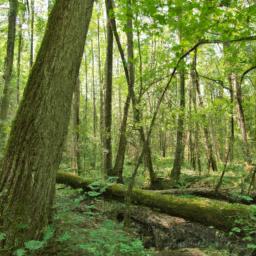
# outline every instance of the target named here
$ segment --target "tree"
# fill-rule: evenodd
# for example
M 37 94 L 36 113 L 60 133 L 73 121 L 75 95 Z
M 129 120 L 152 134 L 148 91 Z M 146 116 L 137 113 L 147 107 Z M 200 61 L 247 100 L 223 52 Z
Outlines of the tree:
M 180 177 L 181 171 L 181 166 L 183 161 L 184 147 L 184 120 L 185 100 L 185 72 L 184 65 L 180 70 L 179 82 L 180 90 L 180 113 L 178 117 L 178 124 L 177 131 L 176 144 L 175 155 L 173 167 L 171 174 L 171 177 L 174 183 L 178 181 Z
M 1 100 L 0 111 L 0 148 L 4 147 L 5 136 L 6 136 L 4 132 L 5 128 L 4 127 L 4 123 L 6 122 L 8 115 L 10 100 L 10 90 L 12 74 L 13 69 L 14 55 L 15 38 L 16 32 L 16 21 L 18 10 L 18 1 L 16 0 L 10 0 L 9 3 L 8 27 L 8 31 L 7 44 L 5 62 L 3 80 L 4 78 L 4 85 L 3 96 Z
M 113 66 L 113 34 L 111 26 L 111 19 L 112 19 L 111 15 L 112 5 L 111 0 L 106 0 L 107 20 L 107 48 L 106 52 L 105 75 L 105 85 L 104 114 L 104 129 L 103 144 L 104 142 L 103 149 L 103 168 L 105 172 L 108 176 L 114 176 L 112 169 L 112 137 L 111 133 L 112 129 L 111 130 L 112 122 L 112 88 Z
M 71 167 L 75 172 L 79 174 L 81 172 L 82 166 L 81 168 L 80 148 L 80 80 L 78 77 L 75 90 L 73 95 L 72 110 L 72 114 L 71 112 L 72 118 L 72 160 Z
M 30 3 L 30 67 L 31 69 L 34 62 L 34 31 L 35 15 L 35 0 L 31 0 Z
M 203 128 L 205 138 L 207 155 L 208 159 L 208 169 L 212 169 L 213 171 L 217 171 L 217 166 L 216 159 L 214 154 L 213 149 L 212 139 L 211 139 L 209 130 L 206 124 Z M 201 95 L 200 83 L 198 75 L 196 68 L 197 62 L 197 52 L 196 50 L 193 58 L 192 69 L 192 82 L 196 89 L 197 94 L 199 103 L 199 105 L 202 109 L 204 107 L 204 103 L 202 93 Z M 204 113 L 203 115 L 203 119 L 205 122 L 206 118 L 206 116 Z
M 6 232 L 6 239 L 2 245 L 8 254 L 8 249 L 22 245 L 24 241 L 40 239 L 42 231 L 48 224 L 51 218 L 51 209 L 54 197 L 56 172 L 60 162 L 71 110 L 72 97 L 76 84 L 85 41 L 93 6 L 93 0 L 81 0 L 75 1 L 57 0 L 50 16 L 43 41 L 29 77 L 22 101 L 12 127 L 0 176 L 0 191 L 1 195 L 0 212 L 1 231 Z
M 180 112 L 178 115 L 178 122 L 176 138 L 176 146 L 175 151 L 173 168 L 171 173 L 171 177 L 173 181 L 173 185 L 174 184 L 179 180 L 181 172 L 181 166 L 183 162 L 184 154 L 184 131 L 185 109 L 185 85 L 186 81 L 185 74 L 185 61 L 183 61 L 179 70 L 180 74 L 179 75 L 179 91 L 180 93 L 179 98 L 180 96 L 179 104 Z M 181 45 L 182 43 L 182 37 L 183 35 L 181 19 L 182 19 L 182 10 L 180 5 L 178 3 L 177 7 L 178 13 L 178 34 L 180 42 Z

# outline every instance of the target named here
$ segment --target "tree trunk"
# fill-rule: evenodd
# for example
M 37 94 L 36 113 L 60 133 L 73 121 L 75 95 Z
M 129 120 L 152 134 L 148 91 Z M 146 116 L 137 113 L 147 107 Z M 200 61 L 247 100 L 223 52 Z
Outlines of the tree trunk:
M 134 189 L 131 196 L 132 201 L 136 204 L 158 209 L 162 212 L 196 222 L 209 226 L 213 226 L 222 230 L 226 231 L 230 230 L 237 225 L 237 219 L 246 221 L 241 223 L 247 223 L 251 220 L 250 218 L 252 211 L 250 207 L 243 205 L 226 203 L 226 202 L 219 201 L 196 197 L 192 198 L 181 197 L 172 195 L 165 195 L 157 192 L 138 189 Z M 74 188 L 81 188 L 85 190 L 89 190 L 91 189 L 87 186 L 93 181 L 85 180 L 75 175 L 66 173 L 57 173 L 57 183 L 68 185 Z M 120 184 L 113 184 L 106 189 L 105 195 L 121 200 L 123 200 L 127 192 L 127 187 Z M 254 225 L 253 219 L 250 225 Z
M 181 172 L 181 166 L 183 161 L 184 147 L 184 143 L 183 139 L 184 135 L 184 125 L 185 97 L 185 72 L 183 67 L 181 71 L 180 69 L 180 112 L 178 116 L 177 138 L 176 143 L 175 155 L 173 168 L 171 173 L 171 177 L 175 185 L 175 182 L 179 181 L 180 176 Z
M 17 65 L 17 75 L 16 88 L 17 92 L 16 93 L 17 105 L 19 105 L 20 99 L 20 87 L 21 69 L 21 62 L 23 43 L 23 35 L 22 26 L 24 18 L 24 13 L 25 12 L 21 13 L 19 17 L 20 17 L 19 23 L 18 42 L 18 48 Z
M 230 162 L 232 162 L 234 157 L 234 141 L 235 137 L 234 126 L 234 105 L 233 107 L 234 101 L 234 90 L 232 82 L 232 75 L 230 74 L 228 78 L 229 82 L 230 96 L 230 135 L 231 133 L 230 143 L 229 148 L 230 146 L 230 154 L 229 159 L 230 157 Z
M 118 177 L 118 181 L 122 183 L 123 181 L 123 169 L 125 157 L 126 145 L 127 145 L 126 132 L 127 123 L 129 110 L 131 100 L 129 92 L 128 93 L 128 97 L 127 95 L 126 101 L 124 106 L 123 115 L 122 121 L 120 129 L 120 133 L 118 147 L 116 156 L 115 161 L 115 163 L 113 171 Z
M 30 17 L 31 21 L 30 26 L 30 68 L 32 68 L 34 60 L 34 28 L 35 12 L 35 4 L 34 0 L 31 0 L 30 3 Z
M 217 171 L 217 165 L 215 155 L 214 155 L 212 142 L 209 131 L 207 126 L 204 126 L 203 130 L 204 130 L 205 139 L 206 143 L 207 151 L 208 162 L 208 166 L 209 170 L 210 168 L 214 171 Z M 196 68 L 197 57 L 197 53 L 195 52 L 193 63 L 192 72 L 192 81 L 194 84 L 196 88 L 197 93 L 199 102 L 199 106 L 203 109 L 204 105 L 203 99 L 201 93 L 199 79 Z M 206 120 L 206 116 L 204 113 L 203 118 L 205 120 Z
M 131 88 L 130 77 L 130 71 L 131 66 L 130 65 L 128 70 L 126 63 L 124 64 L 125 59 L 124 54 L 121 50 L 123 50 L 119 48 L 120 55 L 121 55 L 123 59 L 122 59 L 124 67 L 126 73 L 126 77 L 128 88 L 128 93 L 124 106 L 122 122 L 121 121 L 119 140 L 116 157 L 115 160 L 115 164 L 113 169 L 113 173 L 118 176 L 118 180 L 119 182 L 123 182 L 123 169 L 125 157 L 126 147 L 127 143 L 126 132 L 128 117 L 131 100 L 131 91 L 130 86 Z M 128 54 L 133 55 L 133 49 L 132 48 L 128 46 L 129 50 Z M 111 22 L 112 31 L 114 32 L 113 30 L 115 21 L 116 20 L 112 19 Z M 110 9 L 113 10 L 113 1 L 111 0 L 109 1 L 110 5 Z M 117 31 L 115 31 L 116 33 L 116 37 L 118 36 Z M 116 38 L 117 44 L 119 39 L 118 37 L 118 39 Z M 128 39 L 128 34 L 127 36 L 127 41 Z M 129 57 L 133 58 L 133 56 Z M 134 73 L 133 71 L 133 75 L 134 77 Z M 127 44 L 129 44 L 128 41 Z
M 104 95 L 103 90 L 104 90 L 102 73 L 101 68 L 102 65 L 101 60 L 101 55 L 100 36 L 100 13 L 98 13 L 97 18 L 97 38 L 98 56 L 98 78 L 100 94 L 100 134 L 101 152 L 101 166 L 103 169 L 103 154 L 104 154 L 103 149 L 104 141 L 103 143 L 104 124 Z
M 243 143 L 243 149 L 244 155 L 246 162 L 250 164 L 252 160 L 251 157 L 250 146 L 248 142 L 247 131 L 246 127 L 244 111 L 242 103 L 242 93 L 241 86 L 236 75 L 232 73 L 231 78 L 231 82 L 235 91 L 235 95 L 237 103 L 238 112 L 238 116 L 239 124 L 241 131 Z
M 85 101 L 84 114 L 84 118 L 86 127 L 86 131 L 87 133 L 87 129 L 88 113 L 88 69 L 87 56 L 85 51 L 84 58 L 84 64 L 85 80 Z
M 5 138 L 6 136 L 5 131 L 4 124 L 7 120 L 9 108 L 10 100 L 10 88 L 13 68 L 14 52 L 15 41 L 16 27 L 16 21 L 18 9 L 18 1 L 16 0 L 10 0 L 9 3 L 8 26 L 8 30 L 7 45 L 3 78 L 4 80 L 4 84 L 3 95 L 1 100 L 0 111 L 0 149 L 2 150 L 4 146 L 5 142 Z
M 92 160 L 91 164 L 94 169 L 96 168 L 97 156 L 97 145 L 96 141 L 97 133 L 97 113 L 96 98 L 96 94 L 95 75 L 95 63 L 94 48 L 93 39 L 91 39 L 91 49 L 92 67 L 92 87 L 93 113 L 93 153 Z
M 200 140 L 199 136 L 200 130 L 198 122 L 196 122 L 195 127 L 195 133 L 194 137 L 195 143 L 195 159 L 197 167 L 197 169 L 200 176 L 202 171 L 201 164 L 201 159 Z M 194 108 L 194 112 L 197 113 L 197 101 L 196 88 L 193 87 L 193 92 L 192 97 Z M 191 77 L 192 82 L 193 84 L 193 78 Z M 191 76 L 192 76 L 193 70 L 191 73 Z
M 128 46 L 128 50 L 129 68 L 125 57 L 124 52 L 122 48 L 119 36 L 117 32 L 115 19 L 113 14 L 111 22 L 111 26 L 113 33 L 115 37 L 118 48 L 122 61 L 125 74 L 126 80 L 128 87 L 128 94 L 124 108 L 124 112 L 120 134 L 119 145 L 121 146 L 117 146 L 122 150 L 120 152 L 118 149 L 116 160 L 120 161 L 115 166 L 120 170 L 115 170 L 115 173 L 122 173 L 123 165 L 125 156 L 126 144 L 126 138 L 125 138 L 127 118 L 129 109 L 130 101 L 132 101 L 133 107 L 134 121 L 140 125 L 139 132 L 143 145 L 145 144 L 145 148 L 150 146 L 148 140 L 145 140 L 145 134 L 143 128 L 140 123 L 140 114 L 137 108 L 137 104 L 134 92 L 134 82 L 130 77 L 130 68 L 134 68 L 132 60 L 133 60 L 133 30 L 132 13 L 130 18 L 128 18 L 127 23 L 129 29 L 127 34 Z M 148 167 L 153 167 L 151 156 L 152 155 L 148 155 L 147 157 L 149 164 L 151 160 L 151 165 Z M 150 177 L 154 178 L 154 170 L 149 168 Z M 147 152 L 143 149 L 143 154 L 146 152 L 147 154 L 151 153 L 151 150 L 147 150 Z M 111 8 L 113 9 L 113 0 L 109 0 L 112 6 Z M 134 70 L 132 74 L 134 77 Z M 127 112 L 127 117 L 126 115 Z
M 51 216 L 51 210 L 54 197 L 56 172 L 60 163 L 69 120 L 73 94 L 77 79 L 93 5 L 94 0 L 81 0 L 75 1 L 57 0 L 49 19 L 44 38 L 35 63 L 29 77 L 24 95 L 11 130 L 10 136 L 0 175 L 0 221 L 1 225 L 0 232 L 6 233 L 6 239 L 1 244 L 6 250 L 5 255 L 10 255 L 12 250 L 23 245 L 24 241 L 40 239 L 43 230 L 49 223 Z
M 105 84 L 104 117 L 104 144 L 103 151 L 104 149 L 103 156 L 103 167 L 104 171 L 107 176 L 113 176 L 117 175 L 113 172 L 112 165 L 112 109 L 112 88 L 113 66 L 113 34 L 111 26 L 111 18 L 112 4 L 110 0 L 106 0 L 107 20 L 107 50 L 106 55 L 105 78 Z
M 73 97 L 72 110 L 72 162 L 71 167 L 74 172 L 79 174 L 81 170 L 80 148 L 80 81 L 78 77 L 76 84 L 76 86 Z

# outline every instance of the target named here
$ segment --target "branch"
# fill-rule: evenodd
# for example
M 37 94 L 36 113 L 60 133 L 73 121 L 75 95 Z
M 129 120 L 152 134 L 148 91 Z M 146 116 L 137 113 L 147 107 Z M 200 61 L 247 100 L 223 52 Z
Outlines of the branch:
M 155 110 L 153 114 L 147 136 L 146 141 L 147 142 L 149 139 L 151 135 L 155 121 L 156 121 L 157 115 L 160 108 L 162 102 L 167 91 L 168 90 L 173 78 L 174 77 L 179 66 L 182 60 L 187 57 L 190 53 L 197 49 L 200 46 L 206 44 L 229 43 L 233 43 L 245 41 L 252 41 L 256 40 L 256 36 L 248 36 L 250 37 L 245 37 L 229 40 L 201 40 L 198 42 L 191 48 L 180 57 L 177 62 L 170 76 L 170 78 L 167 83 L 159 99 Z M 143 156 L 145 151 L 145 147 L 146 143 L 145 142 L 144 144 L 141 153 L 139 156 L 137 163 L 135 167 L 134 173 L 137 173 L 137 171 L 139 167 L 142 162 Z
M 225 86 L 223 81 L 221 80 L 216 79 L 208 77 L 207 76 L 198 74 L 198 76 L 210 81 L 212 81 L 218 84 L 225 89 L 229 91 L 230 91 L 230 88 L 229 88 Z
M 256 65 L 254 66 L 253 66 L 245 71 L 242 75 L 241 78 L 240 83 L 241 85 L 246 75 L 250 72 L 256 69 Z
M 108 1 L 109 7 L 109 8 L 111 11 L 111 17 L 109 17 L 110 21 L 111 28 L 115 38 L 117 46 L 119 51 L 123 66 L 125 74 L 126 80 L 127 80 L 127 84 L 130 85 L 130 79 L 129 75 L 128 66 L 125 56 L 124 51 L 121 44 L 120 38 L 118 34 L 117 29 L 115 15 L 113 5 L 114 7 L 113 1 L 111 0 Z

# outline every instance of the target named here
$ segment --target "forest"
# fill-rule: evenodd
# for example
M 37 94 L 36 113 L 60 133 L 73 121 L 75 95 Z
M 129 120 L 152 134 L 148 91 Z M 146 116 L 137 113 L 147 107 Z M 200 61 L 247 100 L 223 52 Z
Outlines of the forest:
M 0 256 L 198 256 L 256 256 L 256 28 L 256 0 L 12 0 L 0 0 Z

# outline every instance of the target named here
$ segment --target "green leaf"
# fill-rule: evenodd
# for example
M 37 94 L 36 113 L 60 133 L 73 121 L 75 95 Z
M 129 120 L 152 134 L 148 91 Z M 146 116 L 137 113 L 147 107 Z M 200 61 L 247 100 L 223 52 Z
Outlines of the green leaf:
M 31 240 L 27 242 L 25 242 L 25 248 L 32 251 L 38 250 L 42 248 L 43 248 L 44 244 L 44 242 L 43 241 L 35 240 Z
M 16 256 L 25 256 L 26 254 L 26 253 L 25 249 L 21 248 L 19 250 L 18 248 L 15 252 Z
M 91 197 L 97 197 L 101 195 L 101 193 L 99 192 L 94 191 L 90 191 L 89 193 L 88 191 L 88 195 Z
M 234 229 L 233 227 L 231 231 L 236 233 L 240 233 L 241 231 L 242 230 L 238 227 L 234 227 Z
M 65 233 L 61 235 L 58 239 L 59 242 L 64 242 L 70 239 L 72 237 L 67 233 L 69 232 L 65 232 Z
M 2 241 L 6 238 L 6 234 L 1 232 L 0 233 L 0 241 Z
M 256 244 L 248 244 L 247 247 L 248 249 L 252 249 L 255 250 L 256 248 Z
M 54 228 L 52 226 L 48 226 L 44 233 L 43 240 L 46 241 L 50 240 L 53 236 L 54 234 Z

